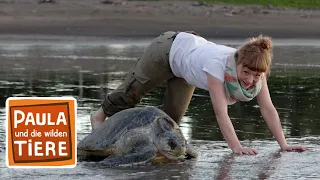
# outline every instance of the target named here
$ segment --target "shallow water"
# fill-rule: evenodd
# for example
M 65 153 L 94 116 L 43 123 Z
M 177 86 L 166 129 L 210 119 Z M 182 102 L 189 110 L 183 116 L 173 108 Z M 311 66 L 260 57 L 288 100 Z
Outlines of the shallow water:
M 197 89 L 190 104 L 189 108 L 182 120 L 181 127 L 184 134 L 200 153 L 200 158 L 182 163 L 154 166 L 130 167 L 121 167 L 109 169 L 98 167 L 93 163 L 79 162 L 75 168 L 71 169 L 8 169 L 5 164 L 5 101 L 8 96 L 74 96 L 78 102 L 77 126 L 79 140 L 90 132 L 89 114 L 98 107 L 105 92 L 111 91 L 119 85 L 127 71 L 141 54 L 146 44 L 140 41 L 114 41 L 110 42 L 86 41 L 54 41 L 50 40 L 36 41 L 5 41 L 0 42 L 0 109 L 0 169 L 1 179 L 85 179 L 89 178 L 100 179 L 299 179 L 320 178 L 320 140 L 319 102 L 320 90 L 320 65 L 318 61 L 320 54 L 320 48 L 319 43 L 312 41 L 279 41 L 275 44 L 273 68 L 269 81 L 269 87 L 274 105 L 278 110 L 283 126 L 284 131 L 289 144 L 302 144 L 312 149 L 304 153 L 292 152 L 280 153 L 278 145 L 271 135 L 260 114 L 256 101 L 245 103 L 238 103 L 228 109 L 239 138 L 244 146 L 256 148 L 260 153 L 256 156 L 234 156 L 221 136 L 212 108 L 208 92 Z M 147 95 L 139 106 L 151 105 L 156 106 L 161 105 L 164 88 L 159 86 Z M 239 44 L 230 41 L 218 40 L 221 42 L 235 46 Z

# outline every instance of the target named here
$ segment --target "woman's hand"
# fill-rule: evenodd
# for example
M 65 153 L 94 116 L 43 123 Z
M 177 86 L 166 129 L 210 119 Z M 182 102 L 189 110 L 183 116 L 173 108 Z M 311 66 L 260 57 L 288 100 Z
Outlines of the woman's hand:
M 241 146 L 239 147 L 235 147 L 237 148 L 232 149 L 233 153 L 240 155 L 256 155 L 258 154 L 257 150 L 249 148 L 244 148 Z
M 289 152 L 293 151 L 302 152 L 308 150 L 309 150 L 309 149 L 303 146 L 298 145 L 296 146 L 291 146 L 285 145 L 287 146 L 281 147 L 281 151 L 289 151 Z

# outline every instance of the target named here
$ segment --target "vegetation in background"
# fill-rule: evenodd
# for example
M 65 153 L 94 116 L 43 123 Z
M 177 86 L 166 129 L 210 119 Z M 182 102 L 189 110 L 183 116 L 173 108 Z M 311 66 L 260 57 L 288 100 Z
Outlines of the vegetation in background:
M 277 7 L 291 7 L 295 8 L 314 9 L 320 9 L 320 0 L 201 0 L 201 2 L 211 3 L 212 2 L 220 2 L 232 4 L 253 4 L 269 6 L 270 5 Z

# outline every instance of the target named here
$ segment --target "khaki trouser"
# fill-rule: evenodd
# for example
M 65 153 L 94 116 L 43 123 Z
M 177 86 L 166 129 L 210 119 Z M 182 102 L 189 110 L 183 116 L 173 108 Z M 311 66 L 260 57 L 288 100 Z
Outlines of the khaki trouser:
M 145 50 L 143 54 L 136 64 L 132 67 L 123 83 L 109 95 L 107 95 L 102 105 L 105 114 L 110 116 L 122 110 L 135 107 L 146 94 L 152 89 L 161 83 L 165 81 L 167 82 L 166 93 L 165 91 L 164 99 L 163 110 L 174 120 L 179 124 L 191 100 L 195 87 L 189 84 L 183 79 L 174 76 L 170 67 L 169 60 L 169 54 L 172 43 L 175 36 L 176 32 L 169 31 L 162 34 L 152 41 L 150 45 Z

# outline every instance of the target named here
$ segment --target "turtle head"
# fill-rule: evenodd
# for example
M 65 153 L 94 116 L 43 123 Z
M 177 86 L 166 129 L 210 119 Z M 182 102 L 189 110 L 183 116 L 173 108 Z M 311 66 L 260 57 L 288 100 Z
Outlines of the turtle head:
M 176 160 L 182 155 L 184 155 L 186 152 L 186 141 L 183 135 L 178 131 L 166 131 L 160 134 L 159 135 L 157 139 L 156 137 L 156 145 L 159 152 L 164 156 L 169 159 Z

